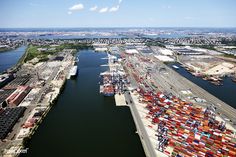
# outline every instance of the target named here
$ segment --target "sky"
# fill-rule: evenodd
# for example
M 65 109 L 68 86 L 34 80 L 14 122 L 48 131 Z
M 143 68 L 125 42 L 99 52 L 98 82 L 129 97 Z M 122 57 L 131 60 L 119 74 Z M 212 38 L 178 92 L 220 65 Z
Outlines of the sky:
M 41 27 L 45 28 L 50 27 L 236 27 L 236 0 L 0 0 L 0 28 L 37 28 Z

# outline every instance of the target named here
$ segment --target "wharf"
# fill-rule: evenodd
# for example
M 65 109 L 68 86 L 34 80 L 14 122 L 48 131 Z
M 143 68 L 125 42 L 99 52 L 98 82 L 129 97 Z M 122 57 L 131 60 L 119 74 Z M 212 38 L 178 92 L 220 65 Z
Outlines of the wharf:
M 183 109 L 180 113 L 184 115 L 179 116 L 180 114 L 176 112 L 182 110 L 176 106 L 188 107 L 188 102 L 193 104 L 193 110 L 199 110 L 199 116 L 209 105 L 214 104 L 217 108 L 215 120 L 219 122 L 225 121 L 226 123 L 225 127 L 235 133 L 234 126 L 225 117 L 233 118 L 235 110 L 228 105 L 218 99 L 180 75 L 176 72 L 162 63 L 155 60 L 150 62 L 142 62 L 141 59 L 136 56 L 127 56 L 127 57 L 123 65 L 131 82 L 130 88 L 135 87 L 145 90 L 143 94 L 142 90 L 138 92 L 126 92 L 125 97 L 132 114 L 144 149 L 147 156 L 169 156 L 173 153 L 178 152 L 177 149 L 183 149 L 183 148 L 176 146 L 181 137 L 183 130 L 190 133 L 183 134 L 191 140 L 197 138 L 200 142 L 199 135 L 204 129 L 209 130 L 209 134 L 216 134 L 218 130 L 207 127 L 206 122 L 200 119 L 201 126 L 198 133 L 194 135 L 183 120 L 180 129 L 176 126 L 172 125 L 176 122 L 173 120 L 167 120 L 169 129 L 175 129 L 169 131 L 168 134 L 172 145 L 166 147 L 164 151 L 162 152 L 157 149 L 158 145 L 158 136 L 162 135 L 157 130 L 159 123 L 155 121 L 164 120 L 166 115 L 164 115 L 159 118 L 154 118 L 156 114 L 152 114 L 152 111 L 148 110 L 149 104 L 153 109 L 167 108 L 168 112 L 173 114 L 169 117 L 178 117 L 188 119 L 189 114 L 185 114 Z M 158 100 L 163 101 L 162 99 L 156 98 L 155 94 L 160 91 L 165 97 L 165 102 L 152 103 Z M 169 96 L 167 93 L 171 93 L 179 99 L 181 103 L 174 103 L 174 100 L 166 100 Z M 202 148 L 205 152 L 197 152 L 205 154 L 209 148 L 208 141 L 200 140 L 208 144 Z M 193 97 L 197 97 L 206 100 L 206 102 L 195 102 Z M 146 93 L 148 98 L 152 97 L 152 99 L 143 101 L 143 96 L 141 95 Z M 235 135 L 230 134 L 227 130 L 227 133 L 223 133 L 231 138 L 235 138 Z M 210 141 L 222 142 L 221 140 L 215 139 L 213 135 Z M 230 112 L 222 112 L 225 108 L 229 108 Z M 152 70 L 147 73 L 148 66 Z M 178 136 L 173 134 L 178 130 Z M 177 107 L 177 111 L 171 110 Z M 188 143 L 192 145 L 192 141 Z M 188 91 L 190 92 L 181 92 L 182 91 Z M 168 110 L 169 106 L 172 109 Z M 218 113 L 218 112 L 223 113 L 223 115 Z M 151 95 L 148 95 L 150 91 Z M 182 128 L 184 125 L 185 129 Z M 184 94 L 188 93 L 188 95 Z
M 116 106 L 127 106 L 124 94 L 115 94 L 115 98 Z
M 65 52 L 61 52 L 61 55 L 65 56 L 63 61 L 55 61 L 45 62 L 39 63 L 34 66 L 34 70 L 32 70 L 32 78 L 26 83 L 33 88 L 20 104 L 17 106 L 22 106 L 27 107 L 23 117 L 20 120 L 14 127 L 12 132 L 8 136 L 5 140 L 5 142 L 1 142 L 0 148 L 1 148 L 0 156 L 7 157 L 16 157 L 28 148 L 24 149 L 25 145 L 25 141 L 31 138 L 44 118 L 52 107 L 62 90 L 66 81 L 66 77 L 68 76 L 70 68 L 74 65 L 74 57 L 71 53 Z M 27 65 L 31 68 L 32 66 Z
M 136 100 L 134 104 L 134 102 L 133 97 L 130 96 L 134 94 L 132 94 L 128 91 L 124 91 L 124 94 L 118 94 L 120 93 L 115 94 L 114 99 L 115 97 L 116 106 L 127 106 L 130 108 L 132 116 L 134 120 L 136 126 L 137 132 L 139 136 L 143 147 L 146 155 L 148 157 L 156 157 L 157 154 L 156 153 L 154 147 L 153 147 L 148 134 L 142 121 L 138 111 L 136 107 Z M 116 70 L 117 64 L 115 67 L 114 65 L 109 58 L 108 63 L 110 71 L 118 71 Z M 128 86 L 127 89 L 133 89 L 132 87 Z M 167 156 L 162 156 L 165 157 Z
M 138 106 L 139 102 L 138 101 L 137 95 L 135 95 L 135 93 L 126 92 L 125 94 L 125 98 L 128 103 L 129 108 L 130 106 L 131 113 L 133 117 L 136 127 L 138 135 L 139 135 L 140 139 L 141 142 L 145 153 L 147 157 L 155 157 L 158 155 L 159 155 L 155 150 L 154 146 L 153 145 L 152 138 L 150 138 L 151 136 L 153 137 L 156 135 L 150 135 L 150 133 L 147 129 L 146 126 L 147 126 L 145 122 L 143 122 L 144 117 L 142 116 L 143 110 L 140 113 Z M 167 156 L 162 156 L 165 157 Z

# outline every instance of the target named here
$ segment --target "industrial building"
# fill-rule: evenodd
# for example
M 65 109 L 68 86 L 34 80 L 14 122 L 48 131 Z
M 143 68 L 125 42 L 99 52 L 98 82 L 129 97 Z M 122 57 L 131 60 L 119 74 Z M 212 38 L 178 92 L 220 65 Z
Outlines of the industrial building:
M 19 86 L 6 100 L 6 102 L 9 107 L 13 107 L 18 106 L 18 105 L 25 97 L 29 92 L 31 89 L 29 86 Z

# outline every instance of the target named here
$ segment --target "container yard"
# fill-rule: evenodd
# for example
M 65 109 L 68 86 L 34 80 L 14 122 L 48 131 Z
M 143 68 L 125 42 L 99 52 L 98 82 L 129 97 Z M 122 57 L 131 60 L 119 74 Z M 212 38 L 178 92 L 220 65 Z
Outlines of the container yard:
M 149 122 L 149 126 L 152 131 L 156 132 L 155 136 L 157 137 L 155 148 L 159 151 L 167 155 L 179 156 L 217 156 L 215 155 L 221 156 L 226 155 L 231 156 L 235 156 L 235 129 L 229 126 L 226 126 L 226 122 L 221 119 L 222 118 L 216 116 L 213 108 L 209 105 L 207 108 L 203 108 L 196 106 L 189 102 L 184 101 L 180 99 L 173 95 L 165 95 L 161 92 L 155 93 L 149 91 L 145 91 L 140 88 L 137 90 L 138 95 L 139 103 L 145 104 L 146 114 L 146 118 Z
M 178 80 L 182 77 L 173 72 L 166 66 L 160 62 L 152 55 L 134 54 L 122 54 L 123 66 L 128 77 L 131 82 L 127 89 L 129 88 L 134 89 L 126 92 L 125 95 L 126 102 L 131 109 L 134 118 L 138 133 L 143 144 L 144 149 L 147 156 L 176 156 L 180 157 L 195 156 L 229 156 L 231 157 L 236 156 L 236 130 L 235 128 L 230 121 L 234 119 L 233 117 L 235 110 L 228 105 L 215 98 L 205 91 L 205 96 L 204 98 L 193 90 L 199 91 L 203 89 L 194 85 L 185 88 L 183 84 L 189 84 L 186 80 L 182 79 L 182 83 L 177 81 L 175 82 L 173 78 Z M 189 94 L 202 100 L 197 102 L 189 96 Z M 221 108 L 216 104 L 222 104 Z M 227 117 L 231 117 L 229 122 Z M 227 112 L 229 108 L 231 111 Z

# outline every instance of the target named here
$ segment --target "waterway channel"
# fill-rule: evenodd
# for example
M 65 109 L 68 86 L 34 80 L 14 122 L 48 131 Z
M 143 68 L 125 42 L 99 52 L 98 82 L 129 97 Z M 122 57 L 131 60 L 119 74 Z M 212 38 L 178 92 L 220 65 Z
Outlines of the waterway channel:
M 25 52 L 26 48 L 26 46 L 22 46 L 18 48 L 13 50 L 0 52 L 0 73 L 1 73 L 8 69 L 9 68 L 10 68 L 16 64 Z
M 107 70 L 107 67 L 99 66 L 103 64 L 107 64 L 107 60 L 100 59 L 106 57 L 106 53 L 96 53 L 91 50 L 79 51 L 79 61 L 78 65 L 79 69 L 78 75 L 76 79 L 67 81 L 65 87 L 58 100 L 46 117 L 28 144 L 28 149 L 27 153 L 21 156 L 34 157 L 70 157 L 74 156 L 81 157 L 143 157 L 145 156 L 138 134 L 135 133 L 136 129 L 129 107 L 116 107 L 115 102 L 113 97 L 104 97 L 99 94 L 99 73 Z

